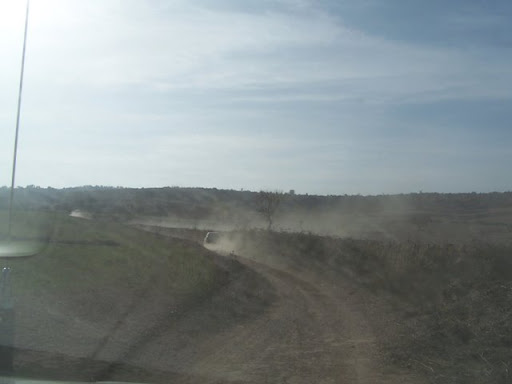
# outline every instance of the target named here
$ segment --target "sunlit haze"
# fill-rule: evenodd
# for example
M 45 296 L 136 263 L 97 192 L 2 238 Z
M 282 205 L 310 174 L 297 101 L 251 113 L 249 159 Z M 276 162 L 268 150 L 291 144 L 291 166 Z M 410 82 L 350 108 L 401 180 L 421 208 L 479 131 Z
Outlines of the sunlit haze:
M 511 191 L 512 97 L 512 3 L 506 0 L 492 2 L 470 1 L 350 1 L 284 0 L 280 1 L 192 0 L 183 1 L 35 0 L 31 2 L 19 144 L 17 185 L 64 186 L 97 185 L 141 187 L 194 186 L 241 189 L 275 189 L 322 194 L 373 194 L 427 191 L 448 192 Z M 9 185 L 25 12 L 24 1 L 0 1 L 0 185 Z

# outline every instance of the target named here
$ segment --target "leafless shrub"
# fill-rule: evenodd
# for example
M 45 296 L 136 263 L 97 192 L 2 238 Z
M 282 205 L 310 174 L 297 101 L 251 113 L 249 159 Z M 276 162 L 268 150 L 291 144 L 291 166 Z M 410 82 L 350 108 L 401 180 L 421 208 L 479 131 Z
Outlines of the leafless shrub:
M 279 191 L 260 191 L 257 195 L 256 201 L 257 205 L 257 209 L 260 214 L 264 217 L 268 224 L 267 229 L 270 230 L 272 229 L 273 222 L 275 214 L 283 198 L 284 194 Z

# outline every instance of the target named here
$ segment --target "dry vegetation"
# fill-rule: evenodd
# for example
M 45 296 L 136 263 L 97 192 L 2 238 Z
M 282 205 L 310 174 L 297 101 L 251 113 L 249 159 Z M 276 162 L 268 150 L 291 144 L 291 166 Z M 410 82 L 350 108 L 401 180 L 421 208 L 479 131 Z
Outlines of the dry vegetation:
M 231 234 L 224 248 L 286 270 L 315 270 L 323 276 L 333 279 L 350 277 L 365 286 L 377 299 L 392 303 L 394 320 L 378 331 L 382 336 L 382 348 L 393 363 L 423 372 L 433 383 L 511 383 L 512 345 L 512 254 L 511 232 L 512 224 L 511 193 L 501 194 L 463 194 L 457 195 L 425 194 L 373 197 L 287 197 L 287 202 L 276 217 L 275 226 L 280 232 L 256 231 L 239 231 Z M 197 240 L 202 236 L 195 230 Z
M 233 307 L 223 311 L 210 311 L 220 320 L 210 323 L 204 330 L 218 332 L 262 311 L 272 299 L 270 288 L 257 298 L 252 290 L 253 286 L 262 287 L 259 276 L 235 261 L 218 256 L 193 242 L 165 237 L 131 228 L 117 223 L 78 219 L 61 214 L 17 211 L 13 233 L 16 239 L 33 240 L 45 245 L 35 257 L 15 259 L 3 259 L 1 267 L 12 267 L 12 291 L 16 318 L 14 372 L 17 376 L 50 379 L 90 381 L 108 378 L 111 370 L 126 361 L 133 353 L 153 342 L 154 337 L 173 325 L 191 309 L 203 304 L 217 301 L 233 303 Z M 151 383 L 156 373 L 140 370 L 132 375 L 132 380 Z M 123 370 L 130 371 L 130 366 L 123 366 Z
M 172 189 L 137 191 L 129 190 L 93 189 L 90 195 L 83 190 L 58 192 L 64 195 L 66 207 L 84 209 L 101 218 L 134 219 L 151 224 L 154 213 L 165 208 L 157 227 L 146 225 L 144 229 L 201 243 L 206 229 L 228 230 L 223 250 L 253 258 L 263 263 L 290 271 L 317 274 L 330 281 L 349 278 L 361 285 L 378 300 L 391 304 L 393 320 L 374 325 L 381 336 L 381 349 L 392 363 L 422 372 L 434 383 L 512 383 L 512 289 L 512 194 L 466 194 L 456 195 L 422 194 L 371 197 L 351 196 L 339 197 L 285 196 L 272 224 L 279 232 L 240 229 L 266 226 L 264 222 L 250 221 L 258 216 L 254 193 L 197 189 L 191 190 Z M 227 276 L 197 257 L 202 251 L 190 243 L 172 243 L 173 255 L 166 252 L 162 238 L 144 234 L 116 224 L 94 221 L 89 222 L 66 219 L 52 223 L 58 233 L 47 235 L 59 240 L 53 243 L 48 257 L 36 262 L 37 274 L 31 274 L 30 267 L 16 267 L 28 278 L 24 282 L 18 279 L 17 288 L 21 293 L 44 286 L 43 294 L 52 290 L 51 280 L 56 292 L 70 291 L 77 300 L 60 303 L 86 319 L 89 314 L 80 311 L 80 300 L 90 300 L 102 289 L 91 285 L 89 294 L 83 293 L 92 275 L 117 287 L 99 301 L 98 305 L 108 306 L 107 301 L 125 291 L 134 297 L 140 275 L 128 271 L 143 271 L 143 284 L 157 281 L 166 291 L 182 285 L 191 291 L 198 284 L 207 290 L 222 283 Z M 55 191 L 36 190 L 26 192 L 54 205 L 45 207 L 50 210 L 63 204 L 51 199 Z M 38 234 L 45 225 L 20 220 L 19 228 L 36 228 Z M 161 275 L 161 270 L 173 270 L 178 280 Z M 121 196 L 116 203 L 122 210 L 108 206 L 113 196 Z M 56 264 L 70 272 L 54 276 Z M 73 275 L 73 270 L 88 270 L 86 277 Z M 86 247 L 76 247 L 75 241 L 82 241 Z
M 281 268 L 314 271 L 322 274 L 326 279 L 351 278 L 361 283 L 378 298 L 390 302 L 394 309 L 394 325 L 377 331 L 382 335 L 382 348 L 393 363 L 423 371 L 435 383 L 510 383 L 509 367 L 512 362 L 512 248 L 508 245 L 442 245 L 330 238 L 309 234 L 272 233 L 260 231 L 231 234 L 232 246 L 238 251 Z M 376 328 L 384 326 L 377 323 Z

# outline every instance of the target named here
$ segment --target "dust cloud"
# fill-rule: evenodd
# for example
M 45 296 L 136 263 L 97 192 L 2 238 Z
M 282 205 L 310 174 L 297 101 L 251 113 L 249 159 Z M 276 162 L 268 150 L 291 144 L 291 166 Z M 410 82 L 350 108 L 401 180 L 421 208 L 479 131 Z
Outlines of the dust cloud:
M 512 224 L 512 211 L 500 211 L 499 217 L 491 212 L 458 212 L 454 209 L 449 211 L 440 206 L 424 206 L 401 196 L 395 197 L 391 196 L 383 198 L 360 197 L 360 201 L 347 203 L 342 200 L 339 204 L 320 205 L 316 207 L 308 207 L 303 204 L 286 205 L 279 209 L 273 218 L 272 230 L 276 232 L 295 233 L 304 233 L 341 238 L 366 239 L 384 241 L 411 241 L 423 243 L 466 243 L 483 239 L 493 242 L 509 241 Z M 128 224 L 152 226 L 171 229 L 183 228 L 204 231 L 233 232 L 251 230 L 265 230 L 269 224 L 258 212 L 243 208 L 231 209 L 228 213 L 220 211 L 206 217 L 192 219 L 169 215 L 164 217 L 141 216 L 131 220 Z
M 85 211 L 77 209 L 75 209 L 68 215 L 71 217 L 72 217 L 83 219 L 90 220 L 92 219 L 92 215 L 89 213 Z

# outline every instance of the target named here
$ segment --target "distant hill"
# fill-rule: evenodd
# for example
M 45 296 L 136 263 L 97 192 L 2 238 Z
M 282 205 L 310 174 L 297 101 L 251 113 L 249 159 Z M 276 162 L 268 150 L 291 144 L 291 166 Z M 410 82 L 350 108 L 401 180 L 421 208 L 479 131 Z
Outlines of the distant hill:
M 281 204 L 275 214 L 274 230 L 321 233 L 327 235 L 384 239 L 407 239 L 413 236 L 417 241 L 420 237 L 426 241 L 467 241 L 471 236 L 509 238 L 512 231 L 512 192 L 499 193 L 461 193 L 455 194 L 433 193 L 419 193 L 392 195 L 364 196 L 359 195 L 327 196 L 284 193 Z M 258 212 L 257 192 L 228 190 L 212 188 L 185 188 L 175 187 L 153 188 L 121 188 L 94 186 L 58 189 L 29 186 L 15 190 L 15 210 L 45 210 L 69 213 L 78 211 L 92 218 L 166 227 L 224 230 L 266 228 L 265 220 Z M 7 211 L 9 190 L 6 186 L 0 189 L 0 211 Z
M 78 209 L 98 215 L 107 214 L 117 214 L 121 216 L 152 215 L 161 216 L 172 215 L 190 218 L 203 218 L 219 210 L 226 210 L 239 208 L 256 209 L 255 200 L 257 192 L 247 191 L 226 190 L 213 188 L 190 188 L 174 187 L 152 188 L 131 188 L 91 186 L 58 189 L 30 186 L 15 188 L 15 205 L 19 208 L 28 209 L 70 211 Z M 404 208 L 410 211 L 422 211 L 454 213 L 512 207 L 512 192 L 495 193 L 457 193 L 453 194 L 437 193 L 420 193 L 370 196 L 352 195 L 303 195 L 286 193 L 282 203 L 282 210 L 329 210 L 334 208 L 346 213 L 382 213 Z M 0 209 L 7 209 L 9 188 L 0 186 Z

